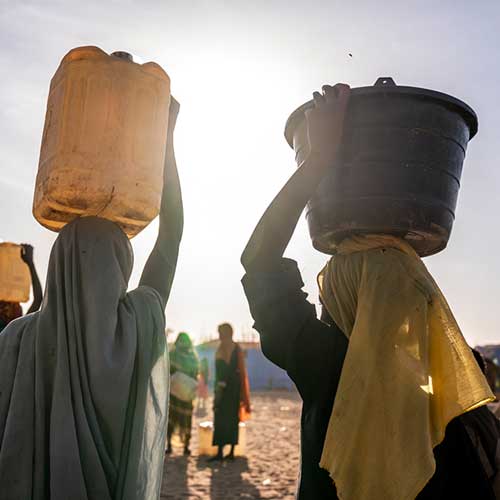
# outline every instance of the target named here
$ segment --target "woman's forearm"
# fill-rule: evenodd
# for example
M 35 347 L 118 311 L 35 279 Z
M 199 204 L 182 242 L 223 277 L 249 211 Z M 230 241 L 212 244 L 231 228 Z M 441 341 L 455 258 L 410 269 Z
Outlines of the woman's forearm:
M 166 150 L 166 156 L 164 177 L 165 179 L 160 214 L 160 224 L 159 239 L 166 238 L 172 239 L 180 242 L 183 231 L 184 220 L 182 195 L 180 182 L 173 145 L 173 137 L 169 137 Z
M 313 195 L 328 169 L 333 167 L 337 160 L 343 131 L 344 119 L 350 94 L 350 88 L 344 84 L 338 84 L 333 87 L 327 85 L 323 87 L 323 94 L 313 92 L 314 106 L 305 112 L 309 142 L 309 155 L 272 202 L 258 223 L 241 257 L 241 261 L 246 271 L 272 269 L 282 256 L 292 236 L 300 216 L 308 201 Z
M 273 267 L 282 256 L 292 236 L 301 214 L 309 200 L 313 195 L 329 167 L 312 155 L 296 171 L 274 199 L 262 216 L 242 254 L 241 261 L 246 271 L 253 270 L 263 270 Z
M 28 314 L 39 310 L 43 297 L 42 289 L 40 281 L 33 261 L 28 266 L 30 270 L 31 279 L 32 283 L 33 297 L 33 301 L 28 311 L 27 312 Z
M 183 207 L 180 183 L 177 168 L 173 146 L 173 137 L 169 136 L 167 143 L 164 178 L 165 178 L 159 221 L 159 233 L 154 247 L 145 267 L 139 284 L 149 286 L 158 291 L 166 306 L 175 274 L 181 238 L 183 231 Z

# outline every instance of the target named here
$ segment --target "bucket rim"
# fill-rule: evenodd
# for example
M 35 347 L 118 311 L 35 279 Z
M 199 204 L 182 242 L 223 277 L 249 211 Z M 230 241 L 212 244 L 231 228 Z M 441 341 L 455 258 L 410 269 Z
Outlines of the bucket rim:
M 356 87 L 351 89 L 351 97 L 364 96 L 374 94 L 385 95 L 411 95 L 415 97 L 419 97 L 438 102 L 458 112 L 469 127 L 470 134 L 469 141 L 478 133 L 478 118 L 476 113 L 471 107 L 461 100 L 445 93 L 429 89 L 409 86 L 389 85 L 374 85 L 372 86 Z M 305 110 L 312 108 L 314 101 L 310 100 L 300 106 L 292 112 L 286 122 L 284 133 L 287 142 L 293 149 L 293 134 L 296 127 L 303 119 Z

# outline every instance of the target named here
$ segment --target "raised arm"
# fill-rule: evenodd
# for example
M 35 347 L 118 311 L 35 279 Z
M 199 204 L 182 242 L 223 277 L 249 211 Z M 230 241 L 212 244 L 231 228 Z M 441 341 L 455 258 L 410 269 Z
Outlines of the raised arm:
M 26 264 L 27 264 L 30 271 L 33 293 L 33 301 L 27 313 L 27 314 L 38 311 L 40 307 L 43 297 L 42 290 L 38 275 L 34 264 L 33 253 L 33 246 L 26 244 L 21 244 L 21 257 Z
M 345 112 L 351 91 L 347 85 L 338 84 L 333 87 L 323 86 L 323 94 L 314 92 L 314 107 L 306 112 L 306 116 L 310 146 L 310 153 L 274 199 L 267 209 L 257 225 L 241 257 L 241 261 L 246 271 L 272 269 L 283 255 L 305 206 L 314 193 L 327 171 L 336 161 L 342 136 Z
M 154 247 L 146 263 L 141 277 L 140 284 L 149 286 L 157 290 L 161 297 L 165 307 L 169 296 L 175 273 L 180 243 L 183 231 L 183 208 L 181 190 L 174 151 L 173 138 L 176 121 L 180 105 L 175 99 L 171 97 L 164 172 L 164 182 L 159 221 L 159 233 Z

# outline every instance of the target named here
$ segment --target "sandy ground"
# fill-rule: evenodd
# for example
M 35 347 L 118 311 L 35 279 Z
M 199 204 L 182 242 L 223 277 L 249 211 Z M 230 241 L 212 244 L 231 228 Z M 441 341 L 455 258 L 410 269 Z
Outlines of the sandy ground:
M 198 456 L 197 421 L 211 419 L 211 413 L 206 417 L 193 419 L 192 455 L 187 457 L 182 456 L 182 448 L 174 442 L 173 455 L 166 457 L 161 499 L 200 499 L 221 500 L 244 499 L 279 499 L 290 500 L 294 499 L 299 466 L 299 446 L 301 401 L 296 393 L 272 392 L 252 393 L 253 416 L 247 425 L 247 445 L 245 457 L 237 457 L 234 462 L 209 463 L 206 456 Z

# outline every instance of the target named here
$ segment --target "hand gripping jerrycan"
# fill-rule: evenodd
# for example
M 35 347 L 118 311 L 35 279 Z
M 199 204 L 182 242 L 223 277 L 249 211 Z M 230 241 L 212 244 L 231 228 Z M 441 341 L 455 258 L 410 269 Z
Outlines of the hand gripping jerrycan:
M 62 60 L 51 82 L 47 106 L 33 206 L 33 214 L 40 224 L 57 232 L 67 223 L 79 216 L 97 216 L 114 221 L 132 238 L 158 215 L 161 199 L 170 95 L 170 79 L 160 66 L 152 62 L 140 65 L 134 62 L 130 54 L 118 52 L 109 55 L 97 47 L 88 46 L 72 49 Z

